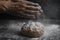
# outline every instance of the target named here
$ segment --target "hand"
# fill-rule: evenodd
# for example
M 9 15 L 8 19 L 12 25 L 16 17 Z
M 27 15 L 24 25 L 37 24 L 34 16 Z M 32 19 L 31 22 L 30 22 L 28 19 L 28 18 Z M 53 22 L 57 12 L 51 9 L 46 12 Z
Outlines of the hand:
M 42 10 L 40 5 L 39 4 L 27 1 L 21 1 L 15 2 L 9 1 L 5 1 L 3 2 L 5 10 L 8 10 L 6 11 L 12 15 L 19 16 L 21 16 L 27 18 L 31 18 L 35 19 L 40 16 L 43 11 Z

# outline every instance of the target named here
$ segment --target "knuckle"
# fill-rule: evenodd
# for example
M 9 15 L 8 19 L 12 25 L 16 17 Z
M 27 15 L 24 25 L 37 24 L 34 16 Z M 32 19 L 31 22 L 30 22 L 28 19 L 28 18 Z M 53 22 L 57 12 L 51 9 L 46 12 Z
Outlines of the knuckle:
M 38 12 L 40 10 L 39 6 L 38 8 L 37 6 Z
M 36 7 L 36 8 L 38 12 L 41 8 L 40 7 Z
M 24 6 L 25 9 L 26 7 L 26 5 L 22 5 Z
M 39 12 L 40 11 L 35 11 L 34 13 L 36 16 Z
M 40 11 L 35 12 L 38 14 L 39 12 Z
M 40 4 L 36 3 L 37 6 L 40 6 L 38 5 Z
M 23 6 L 26 8 L 29 6 L 25 5 Z
M 41 6 L 38 7 L 41 9 Z
M 40 12 L 43 13 L 43 10 L 41 8 Z

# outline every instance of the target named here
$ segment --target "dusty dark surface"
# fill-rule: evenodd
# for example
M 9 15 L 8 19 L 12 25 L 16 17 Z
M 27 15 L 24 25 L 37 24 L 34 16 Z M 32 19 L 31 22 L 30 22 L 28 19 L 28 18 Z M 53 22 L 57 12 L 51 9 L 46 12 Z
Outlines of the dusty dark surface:
M 48 20 L 46 21 L 47 20 L 43 21 L 39 21 L 44 24 L 45 28 L 44 26 L 45 30 L 44 28 L 45 32 L 44 35 L 42 37 L 36 38 L 30 38 L 22 36 L 21 36 L 17 34 L 11 30 L 12 31 L 7 31 L 7 28 L 5 27 L 9 27 L 9 26 L 14 28 L 14 27 L 18 28 L 18 29 L 22 27 L 21 25 L 23 21 L 24 22 L 25 21 L 15 20 L 0 20 L 0 40 L 60 40 L 60 28 L 58 24 L 53 24 L 57 21 L 53 21 L 52 25 L 50 20 L 50 23 Z M 1 30 L 1 28 L 2 28 L 2 29 Z

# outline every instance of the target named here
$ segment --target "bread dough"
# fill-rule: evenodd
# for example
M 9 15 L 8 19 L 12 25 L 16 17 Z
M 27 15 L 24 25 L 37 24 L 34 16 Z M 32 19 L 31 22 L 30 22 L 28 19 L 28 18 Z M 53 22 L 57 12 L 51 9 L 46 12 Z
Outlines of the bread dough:
M 27 22 L 29 23 L 25 23 L 22 27 L 21 30 L 21 34 L 28 37 L 38 37 L 42 36 L 44 32 L 44 28 L 42 27 L 44 27 L 41 23 L 37 22 Z

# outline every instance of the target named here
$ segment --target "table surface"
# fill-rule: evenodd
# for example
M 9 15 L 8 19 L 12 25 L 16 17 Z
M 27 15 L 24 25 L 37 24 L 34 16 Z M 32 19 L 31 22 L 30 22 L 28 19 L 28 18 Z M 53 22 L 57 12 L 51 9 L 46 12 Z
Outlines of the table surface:
M 2 33 L 0 33 L 0 38 L 1 40 L 60 40 L 60 25 L 59 24 L 57 24 L 56 20 L 53 20 L 53 21 L 50 20 L 43 20 L 43 21 L 42 20 L 38 20 L 38 22 L 42 23 L 44 25 L 44 35 L 38 38 L 28 38 L 28 37 L 23 37 L 16 34 L 15 34 L 12 32 L 10 33 L 10 31 L 9 32 L 8 31 L 4 31 Z M 20 20 L 0 20 L 0 27 L 9 27 L 9 26 L 13 28 L 16 27 L 16 28 L 21 28 L 22 27 L 21 25 L 22 25 L 23 22 L 27 22 L 27 20 L 22 20 L 21 22 Z M 1 32 L 1 30 L 0 31 Z M 53 22 L 54 21 L 54 22 Z M 56 23 L 55 22 L 56 22 Z M 0 28 L 1 29 L 1 28 Z M 12 31 L 12 30 L 11 30 Z

